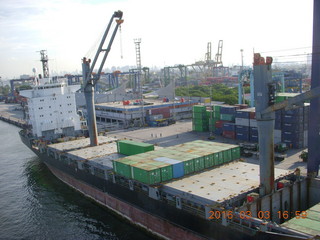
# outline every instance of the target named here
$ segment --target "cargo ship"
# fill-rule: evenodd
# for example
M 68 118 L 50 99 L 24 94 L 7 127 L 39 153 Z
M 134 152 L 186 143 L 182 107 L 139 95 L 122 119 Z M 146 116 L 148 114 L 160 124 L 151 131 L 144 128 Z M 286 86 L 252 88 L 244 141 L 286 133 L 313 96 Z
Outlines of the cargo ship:
M 19 93 L 28 99 L 27 114 L 30 128 L 19 131 L 22 142 L 38 156 L 58 179 L 134 224 L 163 239 L 309 239 L 319 235 L 319 231 L 298 231 L 287 222 L 287 226 L 280 225 L 286 220 L 291 218 L 295 220 L 306 221 L 309 213 L 309 202 L 315 202 L 317 197 L 315 189 L 319 189 L 320 182 L 308 180 L 297 173 L 279 169 L 275 169 L 276 189 L 271 195 L 259 197 L 259 165 L 243 162 L 240 158 L 240 149 L 238 145 L 198 140 L 165 148 L 155 148 L 151 144 L 102 136 L 98 137 L 98 146 L 91 146 L 89 138 L 82 137 L 82 122 L 77 114 L 74 93 L 81 86 L 68 86 L 64 81 L 54 82 L 49 81 Z

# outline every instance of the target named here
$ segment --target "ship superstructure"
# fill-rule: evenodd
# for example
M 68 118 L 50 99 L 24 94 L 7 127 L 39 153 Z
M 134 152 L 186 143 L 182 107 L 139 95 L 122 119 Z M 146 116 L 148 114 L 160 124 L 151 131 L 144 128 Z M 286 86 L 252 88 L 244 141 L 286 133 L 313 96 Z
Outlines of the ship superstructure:
M 28 122 L 32 127 L 32 134 L 37 138 L 43 137 L 48 140 L 54 139 L 62 135 L 67 136 L 74 136 L 74 133 L 81 130 L 80 118 L 77 113 L 75 99 L 75 92 L 80 89 L 80 85 L 74 85 L 68 86 L 63 78 L 62 80 L 53 82 L 49 79 L 45 80 L 41 84 L 34 86 L 32 90 L 27 90 L 21 91 L 21 95 L 27 98 L 27 116 Z

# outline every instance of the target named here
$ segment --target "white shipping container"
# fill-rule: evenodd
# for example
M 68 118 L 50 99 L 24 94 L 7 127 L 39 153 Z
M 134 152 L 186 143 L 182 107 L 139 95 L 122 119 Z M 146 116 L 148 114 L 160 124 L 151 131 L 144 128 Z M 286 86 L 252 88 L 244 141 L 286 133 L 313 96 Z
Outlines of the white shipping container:
M 248 126 L 249 128 L 250 124 L 250 119 L 242 118 L 235 118 L 235 124 L 237 125 L 244 126 Z
M 257 127 L 257 120 L 255 119 L 250 119 L 250 127 Z

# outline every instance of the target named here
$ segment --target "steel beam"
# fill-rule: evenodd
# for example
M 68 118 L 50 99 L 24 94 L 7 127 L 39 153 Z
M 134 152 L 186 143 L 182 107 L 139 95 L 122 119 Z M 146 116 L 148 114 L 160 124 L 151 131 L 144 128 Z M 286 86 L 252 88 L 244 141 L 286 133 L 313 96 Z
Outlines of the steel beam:
M 319 114 L 320 106 L 320 97 L 316 97 L 318 98 L 313 98 L 310 102 L 309 126 L 308 135 L 308 157 L 307 168 L 308 176 L 313 177 L 318 175 L 320 160 L 320 153 L 319 149 L 320 137 L 320 112 Z M 312 59 L 311 82 L 311 89 L 315 88 L 320 87 L 320 34 L 320 0 L 314 0 L 313 25 L 313 50 Z

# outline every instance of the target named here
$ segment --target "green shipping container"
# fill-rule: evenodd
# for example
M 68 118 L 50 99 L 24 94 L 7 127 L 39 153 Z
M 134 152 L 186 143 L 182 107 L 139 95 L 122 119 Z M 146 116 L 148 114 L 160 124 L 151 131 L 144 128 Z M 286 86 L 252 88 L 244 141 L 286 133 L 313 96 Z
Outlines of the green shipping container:
M 120 159 L 122 160 L 114 161 L 113 160 L 113 164 L 114 170 L 115 172 L 120 175 L 128 178 L 132 178 L 131 166 L 129 165 L 133 164 L 137 164 L 137 162 L 133 160 L 125 159 Z
M 206 111 L 206 107 L 202 105 L 194 105 L 193 108 L 193 112 L 205 112 Z
M 223 159 L 224 157 L 223 162 L 225 163 L 230 162 L 232 159 L 232 154 L 231 149 L 226 149 L 228 150 L 224 150 L 223 153 Z
M 215 164 L 213 157 L 209 158 L 205 158 L 204 163 L 205 168 L 209 168 L 214 166 Z
M 209 130 L 208 126 L 197 125 L 193 125 L 193 131 L 201 132 L 205 132 Z
M 214 165 L 212 166 L 216 166 L 222 163 L 223 163 L 223 156 L 221 152 L 217 152 L 213 153 L 213 163 Z M 219 160 L 220 159 L 222 160 Z
M 159 167 L 146 163 L 147 164 L 136 164 L 132 165 L 132 174 L 133 179 L 146 184 L 151 184 L 160 183 L 161 181 L 161 172 Z
M 198 157 L 200 158 L 195 158 L 194 161 L 194 171 L 197 172 L 203 170 L 205 166 L 204 165 L 204 157 Z
M 171 164 L 169 164 L 157 161 L 153 161 L 151 164 L 160 168 L 161 176 L 161 182 L 171 180 L 173 177 L 173 168 Z
M 232 155 L 232 160 L 239 159 L 240 157 L 240 147 L 235 147 L 231 149 Z
M 194 118 L 201 119 L 206 118 L 206 112 L 193 112 L 192 118 L 193 117 Z
M 219 105 L 213 105 L 212 109 L 214 109 L 212 110 L 218 113 L 220 113 L 221 106 Z
M 119 153 L 130 156 L 133 155 L 142 153 L 155 150 L 154 149 L 154 145 L 145 143 L 138 142 L 127 140 L 122 140 L 117 142 L 118 153 Z
M 192 121 L 194 125 L 208 125 L 209 123 L 209 121 L 208 120 L 198 119 L 193 119 L 193 121 Z

